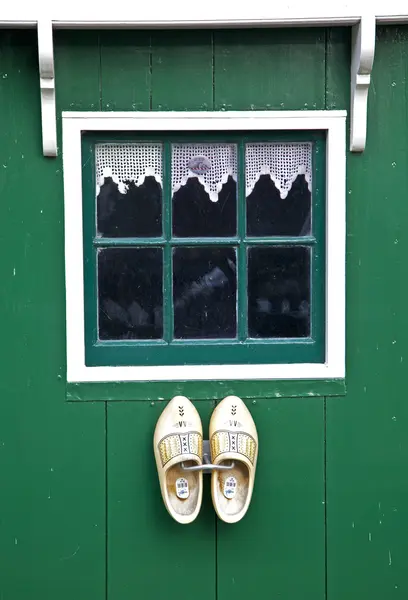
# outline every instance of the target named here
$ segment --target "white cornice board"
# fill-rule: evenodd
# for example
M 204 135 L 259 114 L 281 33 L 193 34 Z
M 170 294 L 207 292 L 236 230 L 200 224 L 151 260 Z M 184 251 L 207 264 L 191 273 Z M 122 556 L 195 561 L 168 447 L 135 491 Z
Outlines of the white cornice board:
M 148 2 L 131 3 L 127 0 L 104 3 L 99 0 L 60 2 L 51 3 L 50 0 L 15 0 L 11 3 L 4 3 L 0 10 L 0 26 L 35 26 L 38 20 L 52 20 L 54 27 L 186 27 L 223 27 L 321 25 L 352 25 L 357 23 L 363 15 L 374 15 L 378 23 L 389 23 L 408 22 L 408 5 L 406 0 L 363 0 L 347 1 L 307 0 L 291 0 L 275 4 L 269 0 L 251 0 L 251 2 L 238 2 L 234 0 L 208 0 L 204 3 L 198 2 L 158 0 L 154 3 Z

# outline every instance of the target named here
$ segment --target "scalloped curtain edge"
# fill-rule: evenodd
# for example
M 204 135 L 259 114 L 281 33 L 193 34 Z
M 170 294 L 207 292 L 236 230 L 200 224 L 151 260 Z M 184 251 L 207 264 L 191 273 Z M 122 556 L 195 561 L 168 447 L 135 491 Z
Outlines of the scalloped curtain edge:
M 301 166 L 292 176 L 289 181 L 290 185 L 286 182 L 282 183 L 282 182 L 275 174 L 270 172 L 270 170 L 266 170 L 258 173 L 256 177 L 251 179 L 249 184 L 246 188 L 246 197 L 248 197 L 254 190 L 256 184 L 259 180 L 262 175 L 268 175 L 273 182 L 275 186 L 278 190 L 282 199 L 285 199 L 288 195 L 291 189 L 293 184 L 296 180 L 299 175 L 304 175 L 309 191 L 312 192 L 311 179 L 312 181 L 311 174 L 307 173 L 306 168 Z
M 262 175 L 268 175 L 278 190 L 282 199 L 285 199 L 288 195 L 294 182 L 299 175 L 304 175 L 310 192 L 312 191 L 311 186 L 311 175 L 307 173 L 305 167 L 298 169 L 290 179 L 290 185 L 281 182 L 276 175 L 268 171 L 258 173 L 256 178 L 252 178 L 248 186 L 246 186 L 246 197 L 248 197 L 254 190 L 256 184 Z M 197 178 L 212 202 L 217 202 L 219 193 L 228 180 L 230 176 L 237 182 L 237 176 L 233 174 L 229 173 L 224 174 L 220 182 L 217 182 L 215 191 L 205 182 L 204 177 L 191 172 L 182 178 L 181 181 L 172 187 L 172 194 L 176 193 L 182 186 L 186 185 L 190 178 Z M 163 187 L 161 176 L 154 173 L 146 173 L 143 175 L 139 176 L 138 180 L 130 180 L 138 187 L 145 182 L 146 177 L 153 176 L 159 185 Z M 112 175 L 112 180 L 116 183 L 121 194 L 126 194 L 128 190 L 128 185 L 118 177 Z M 96 195 L 99 196 L 100 189 L 105 182 L 106 177 L 101 177 L 96 187 Z

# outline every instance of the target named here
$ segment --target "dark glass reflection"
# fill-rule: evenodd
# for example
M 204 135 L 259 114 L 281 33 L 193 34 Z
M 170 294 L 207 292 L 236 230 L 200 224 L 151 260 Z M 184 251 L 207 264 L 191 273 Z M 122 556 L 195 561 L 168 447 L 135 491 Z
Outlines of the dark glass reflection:
M 248 317 L 249 337 L 260 338 L 285 338 L 306 337 L 310 336 L 310 248 L 302 247 L 253 247 L 248 250 Z
M 119 191 L 118 185 L 110 178 L 106 178 L 97 197 L 97 225 L 98 235 L 105 237 L 157 237 L 162 235 L 162 188 L 153 176 L 148 176 L 142 185 L 138 186 L 133 182 L 127 182 L 127 192 L 123 194 Z
M 162 308 L 163 304 L 162 281 L 162 250 L 158 248 L 121 248 L 119 249 L 103 249 L 98 252 L 99 339 L 104 340 L 133 339 L 157 339 L 162 337 Z
M 269 175 L 261 175 L 255 186 L 253 191 L 247 198 L 247 233 L 251 236 L 302 236 L 311 234 L 311 195 L 304 175 L 299 175 L 293 184 L 286 198 L 282 199 L 278 190 Z
M 178 247 L 173 250 L 173 290 L 174 312 L 174 338 L 236 338 L 236 253 L 234 248 L 204 247 Z
M 236 236 L 236 205 L 237 185 L 233 178 L 229 177 L 219 193 L 217 202 L 212 201 L 197 177 L 191 177 L 186 185 L 182 186 L 173 196 L 173 235 L 177 237 L 207 237 Z

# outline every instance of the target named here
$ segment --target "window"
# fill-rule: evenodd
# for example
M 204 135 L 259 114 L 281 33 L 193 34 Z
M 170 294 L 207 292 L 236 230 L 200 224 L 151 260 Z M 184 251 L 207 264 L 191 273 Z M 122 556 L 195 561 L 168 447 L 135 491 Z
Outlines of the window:
M 208 132 L 203 135 L 175 134 L 143 137 L 133 135 L 124 137 L 85 135 L 83 141 L 85 232 L 85 297 L 90 299 L 85 312 L 87 365 L 207 364 L 216 363 L 324 362 L 324 200 L 325 144 L 323 135 L 308 133 L 238 135 Z
M 80 254 L 76 249 L 76 266 L 81 255 L 83 271 L 81 316 L 76 298 L 78 328 L 82 339 L 68 331 L 68 356 L 70 352 L 69 338 L 75 339 L 81 360 L 75 359 L 82 375 L 68 380 L 199 379 L 247 378 L 267 378 L 308 377 L 307 368 L 328 378 L 328 357 L 334 328 L 327 317 L 337 309 L 337 331 L 342 333 L 342 287 L 337 285 L 337 299 L 329 285 L 328 238 L 335 228 L 329 229 L 328 191 L 334 189 L 335 173 L 328 170 L 335 154 L 328 127 L 295 128 L 295 123 L 280 117 L 278 128 L 268 113 L 245 113 L 244 127 L 232 126 L 229 115 L 216 113 L 196 116 L 202 127 L 194 127 L 184 116 L 148 114 L 140 128 L 142 114 L 136 113 L 136 120 L 107 114 L 77 128 L 82 113 L 64 115 L 64 160 L 66 233 L 82 231 L 83 243 Z M 67 202 L 81 191 L 81 226 L 72 223 L 73 213 Z M 341 152 L 344 148 L 342 130 L 337 126 L 338 189 L 343 189 Z M 69 276 L 74 274 L 67 259 L 67 317 L 73 317 Z M 82 156 L 68 159 L 65 147 L 71 136 Z M 344 126 L 344 115 L 337 114 L 330 120 Z M 116 127 L 118 117 L 133 127 Z M 338 250 L 341 257 L 343 240 L 339 239 Z M 336 210 L 341 215 L 344 198 Z M 255 117 L 264 119 L 264 129 Z M 340 350 L 344 341 L 337 339 Z M 71 245 L 66 239 L 67 253 Z

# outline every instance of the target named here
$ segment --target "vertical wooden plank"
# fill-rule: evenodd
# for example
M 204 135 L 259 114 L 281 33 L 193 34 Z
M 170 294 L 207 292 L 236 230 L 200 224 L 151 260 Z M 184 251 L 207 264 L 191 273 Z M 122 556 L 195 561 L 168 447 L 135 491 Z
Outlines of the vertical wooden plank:
M 0 220 L 2 224 L 0 238 L 0 259 L 2 334 L 0 392 L 0 464 L 1 482 L 0 505 L 0 597 L 21 600 L 35 598 L 69 600 L 99 600 L 105 596 L 105 417 L 103 404 L 73 405 L 65 402 L 65 338 L 62 169 L 60 159 L 46 159 L 42 154 L 36 33 L 28 30 L 15 32 L 0 30 L 0 128 L 3 134 L 0 149 Z M 65 73 L 68 80 L 73 73 Z
M 211 110 L 213 106 L 213 74 L 212 63 L 213 59 L 212 34 L 208 31 L 190 31 L 159 31 L 152 34 L 152 109 L 157 110 Z
M 182 596 L 192 593 L 197 600 L 211 600 L 215 594 L 215 514 L 211 506 L 209 480 L 205 475 L 205 483 L 203 504 L 198 518 L 191 524 L 184 526 L 177 523 L 169 516 L 162 502 L 153 451 L 153 434 L 156 422 L 165 406 L 165 402 L 112 403 L 108 408 L 108 586 L 109 597 L 132 600 L 136 597 L 152 600 L 159 598 Z M 210 400 L 196 403 L 202 419 L 204 431 L 208 431 L 208 421 L 213 404 Z
M 369 96 L 367 146 L 363 155 L 348 155 L 347 334 L 347 398 L 327 400 L 327 422 L 328 596 L 333 600 L 370 598 L 377 600 L 388 598 L 405 599 L 408 594 L 408 574 L 406 569 L 408 512 L 408 445 L 407 441 L 408 409 L 405 392 L 408 355 L 407 339 L 408 317 L 406 306 L 408 291 L 407 276 L 408 237 L 406 224 L 408 220 L 408 111 L 407 106 L 408 84 L 408 27 L 378 27 L 373 78 Z M 333 58 L 330 70 L 345 70 L 343 62 L 338 65 Z M 349 83 L 345 78 L 342 84 L 346 90 Z
M 151 55 L 150 48 L 150 32 L 135 30 L 124 30 L 119 33 L 115 31 L 102 31 L 100 35 L 101 57 L 101 76 L 102 110 L 150 110 L 150 89 L 151 85 L 150 60 Z
M 324 109 L 325 53 L 325 33 L 323 29 L 306 28 L 297 30 L 285 29 L 268 29 L 233 31 L 215 31 L 214 36 L 214 66 L 215 108 L 219 110 L 296 109 Z
M 81 30 L 75 31 L 57 29 L 54 33 L 55 63 L 56 73 L 56 101 L 63 110 L 101 110 L 100 90 L 101 86 L 100 65 L 99 36 L 98 32 Z
M 1 394 L 0 425 L 0 468 L 2 475 L 2 491 L 0 499 L 0 556 L 1 566 L 0 595 L 18 600 L 29 599 L 33 597 L 90 600 L 98 600 L 105 595 L 105 545 L 104 404 L 62 405 L 61 386 L 40 383 L 39 378 L 29 375 L 34 371 L 31 366 L 24 374 L 25 385 L 13 384 L 6 380 L 7 389 Z M 20 357 L 30 365 L 35 364 L 33 343 L 29 341 Z M 51 406 L 51 395 L 57 406 Z M 31 402 L 32 408 L 28 407 L 27 397 Z M 31 338 L 30 327 L 27 335 Z
M 218 520 L 217 527 L 218 598 L 222 600 L 233 597 L 237 600 L 252 598 L 255 593 L 261 596 L 291 600 L 295 598 L 322 600 L 325 596 L 325 517 L 324 494 L 324 414 L 322 398 L 275 399 L 261 400 L 248 404 L 256 424 L 259 437 L 259 456 L 253 500 L 247 514 L 242 521 L 232 526 Z
M 327 29 L 326 40 L 326 103 L 325 108 L 329 110 L 350 110 L 350 76 L 351 54 L 351 28 L 334 27 Z

